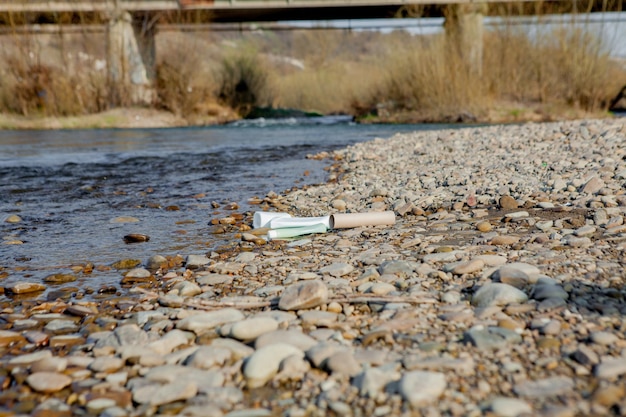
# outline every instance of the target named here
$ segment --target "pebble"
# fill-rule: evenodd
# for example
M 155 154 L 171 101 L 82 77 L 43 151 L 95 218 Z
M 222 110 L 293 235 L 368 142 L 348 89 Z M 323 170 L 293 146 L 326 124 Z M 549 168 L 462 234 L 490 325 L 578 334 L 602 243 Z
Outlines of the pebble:
M 626 373 L 626 357 L 621 357 L 617 358 L 613 358 L 604 360 L 594 367 L 594 374 L 597 378 L 604 379 L 610 379 L 618 377 Z
M 287 287 L 281 296 L 279 301 L 278 308 L 285 311 L 307 309 L 313 308 L 325 303 L 328 299 L 329 293 L 327 286 L 320 280 L 307 280 L 309 281 L 298 282 Z
M 617 342 L 618 338 L 615 334 L 607 331 L 597 331 L 591 333 L 589 337 L 592 342 L 596 344 L 606 346 L 614 344 Z
M 197 334 L 200 334 L 226 323 L 235 322 L 245 319 L 242 312 L 233 308 L 226 308 L 219 310 L 210 312 L 206 312 L 193 315 L 184 318 L 177 323 L 177 328 L 183 330 L 191 331 Z
M 472 297 L 472 305 L 479 307 L 501 306 L 509 304 L 514 304 L 523 303 L 528 300 L 528 296 L 522 291 L 510 285 L 502 283 L 488 283 L 480 288 Z
M 465 340 L 469 342 L 481 350 L 499 349 L 510 345 L 519 343 L 523 340 L 518 332 L 504 328 L 498 327 L 479 328 L 473 328 L 465 333 Z
M 153 406 L 158 406 L 171 403 L 177 401 L 185 400 L 193 397 L 198 393 L 198 388 L 195 382 L 182 380 L 175 382 L 161 385 L 155 384 L 144 386 L 133 391 L 133 401 L 140 404 L 147 404 Z
M 521 399 L 505 397 L 496 397 L 491 402 L 490 407 L 492 412 L 499 417 L 518 417 L 522 415 L 531 415 L 533 411 L 531 405 Z
M 400 382 L 399 387 L 400 395 L 414 407 L 419 407 L 436 402 L 446 389 L 447 385 L 446 379 L 444 373 L 425 371 L 411 371 L 404 374 Z
M 243 370 L 243 374 L 246 379 L 246 383 L 249 388 L 257 388 L 264 385 L 278 372 L 280 364 L 284 359 L 290 356 L 304 357 L 304 353 L 299 349 L 291 345 L 283 343 L 276 343 L 258 349 L 249 357 L 244 366 Z
M 347 263 L 334 263 L 320 269 L 319 272 L 321 274 L 327 274 L 338 278 L 339 277 L 346 275 L 350 273 L 354 270 L 353 266 Z
M 274 331 L 278 328 L 278 322 L 270 317 L 258 317 L 256 318 L 251 318 L 234 323 L 231 327 L 228 336 L 239 340 L 246 341 L 253 340 L 266 333 Z
M 515 385 L 514 392 L 518 395 L 527 398 L 535 399 L 560 395 L 564 395 L 572 391 L 575 385 L 572 378 L 563 376 L 556 376 L 538 380 L 527 380 Z
M 27 384 L 34 390 L 39 392 L 48 394 L 57 392 L 70 385 L 72 380 L 69 376 L 56 372 L 35 372 L 28 376 L 26 379 Z

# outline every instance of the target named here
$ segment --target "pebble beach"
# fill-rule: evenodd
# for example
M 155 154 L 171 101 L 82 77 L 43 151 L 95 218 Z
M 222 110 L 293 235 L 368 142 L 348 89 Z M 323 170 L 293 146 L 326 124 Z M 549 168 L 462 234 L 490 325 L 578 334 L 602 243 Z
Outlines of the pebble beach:
M 232 244 L 223 250 L 201 254 L 182 253 L 174 257 L 156 253 L 140 265 L 128 265 L 120 279 L 128 295 L 93 300 L 20 298 L 67 278 L 56 274 L 46 282 L 18 282 L 2 288 L 14 301 L 3 303 L 0 315 L 0 416 L 96 416 L 111 417 L 169 415 L 230 417 L 387 416 L 626 416 L 626 223 L 626 119 L 608 119 L 492 126 L 417 132 L 361 143 L 330 153 L 309 156 L 328 161 L 329 183 L 268 194 L 257 202 L 259 211 L 279 211 L 300 217 L 392 210 L 397 220 L 393 225 L 351 228 L 284 240 L 266 240 L 266 230 L 253 230 L 251 211 L 213 219 L 216 228 L 232 237 Z M 88 274 L 94 264 L 76 267 L 75 274 Z M 19 222 L 19 216 L 10 216 L 4 221 Z

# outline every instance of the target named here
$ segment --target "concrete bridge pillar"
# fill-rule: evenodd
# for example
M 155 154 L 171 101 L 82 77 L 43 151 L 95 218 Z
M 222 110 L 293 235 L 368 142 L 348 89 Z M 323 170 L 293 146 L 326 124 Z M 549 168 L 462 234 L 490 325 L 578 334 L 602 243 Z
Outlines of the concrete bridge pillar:
M 466 63 L 468 70 L 478 75 L 482 75 L 483 49 L 483 15 L 486 11 L 486 5 L 477 3 L 468 4 L 452 5 L 447 7 L 444 26 L 449 48 L 455 51 L 462 59 Z
M 153 30 L 138 37 L 139 31 L 134 26 L 130 13 L 123 11 L 117 11 L 109 17 L 107 28 L 107 58 L 109 85 L 112 105 L 141 105 L 153 103 L 155 95 L 153 84 L 154 74 L 154 35 Z

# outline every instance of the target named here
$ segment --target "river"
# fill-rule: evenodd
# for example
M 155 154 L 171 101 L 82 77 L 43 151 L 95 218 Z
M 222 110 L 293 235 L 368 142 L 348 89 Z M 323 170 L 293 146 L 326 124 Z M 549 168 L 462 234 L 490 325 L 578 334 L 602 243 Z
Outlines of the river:
M 90 262 L 97 266 L 105 266 L 122 259 L 138 259 L 144 262 L 152 255 L 170 256 L 208 253 L 233 237 L 212 234 L 211 220 L 231 214 L 224 205 L 235 201 L 239 206 L 238 213 L 259 209 L 247 203 L 251 197 L 265 197 L 270 190 L 279 193 L 292 188 L 325 181 L 327 161 L 307 159 L 307 155 L 344 147 L 357 142 L 420 129 L 439 129 L 445 125 L 356 125 L 341 117 L 326 117 L 314 119 L 259 120 L 227 126 L 194 128 L 33 131 L 0 131 L 0 277 L 0 287 L 19 281 L 41 282 L 47 275 L 71 272 L 70 266 Z M 97 289 L 104 286 L 118 286 L 122 275 L 118 270 L 100 270 L 96 269 L 92 274 L 67 285 Z M 126 244 L 122 238 L 129 233 L 147 234 L 151 240 L 143 243 Z M 114 222 L 121 217 L 134 217 L 138 222 Z M 6 221 L 12 214 L 23 220 L 14 224 Z M 213 209 L 212 202 L 221 206 Z

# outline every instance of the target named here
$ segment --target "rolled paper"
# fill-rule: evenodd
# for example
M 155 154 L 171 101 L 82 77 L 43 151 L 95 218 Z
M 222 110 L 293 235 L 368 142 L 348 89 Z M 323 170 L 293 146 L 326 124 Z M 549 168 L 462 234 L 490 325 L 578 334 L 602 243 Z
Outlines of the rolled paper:
M 267 212 L 258 211 L 254 213 L 253 222 L 253 228 L 260 228 L 269 227 L 270 222 L 274 219 L 283 218 L 289 218 L 292 216 L 287 213 Z
M 308 234 L 319 233 L 326 233 L 328 229 L 324 224 L 319 223 L 314 225 L 299 227 L 292 227 L 269 230 L 268 233 L 268 238 L 271 239 L 289 238 Z
M 330 216 L 330 229 L 350 228 L 366 226 L 387 225 L 391 225 L 395 223 L 395 215 L 393 211 L 387 211 L 383 212 L 350 213 L 344 213 L 334 214 Z
M 328 229 L 330 228 L 330 216 L 324 216 L 322 217 L 296 218 L 287 217 L 281 218 L 276 218 L 272 219 L 269 223 L 269 227 L 272 229 L 276 229 L 296 227 L 301 227 L 312 226 L 322 224 Z

